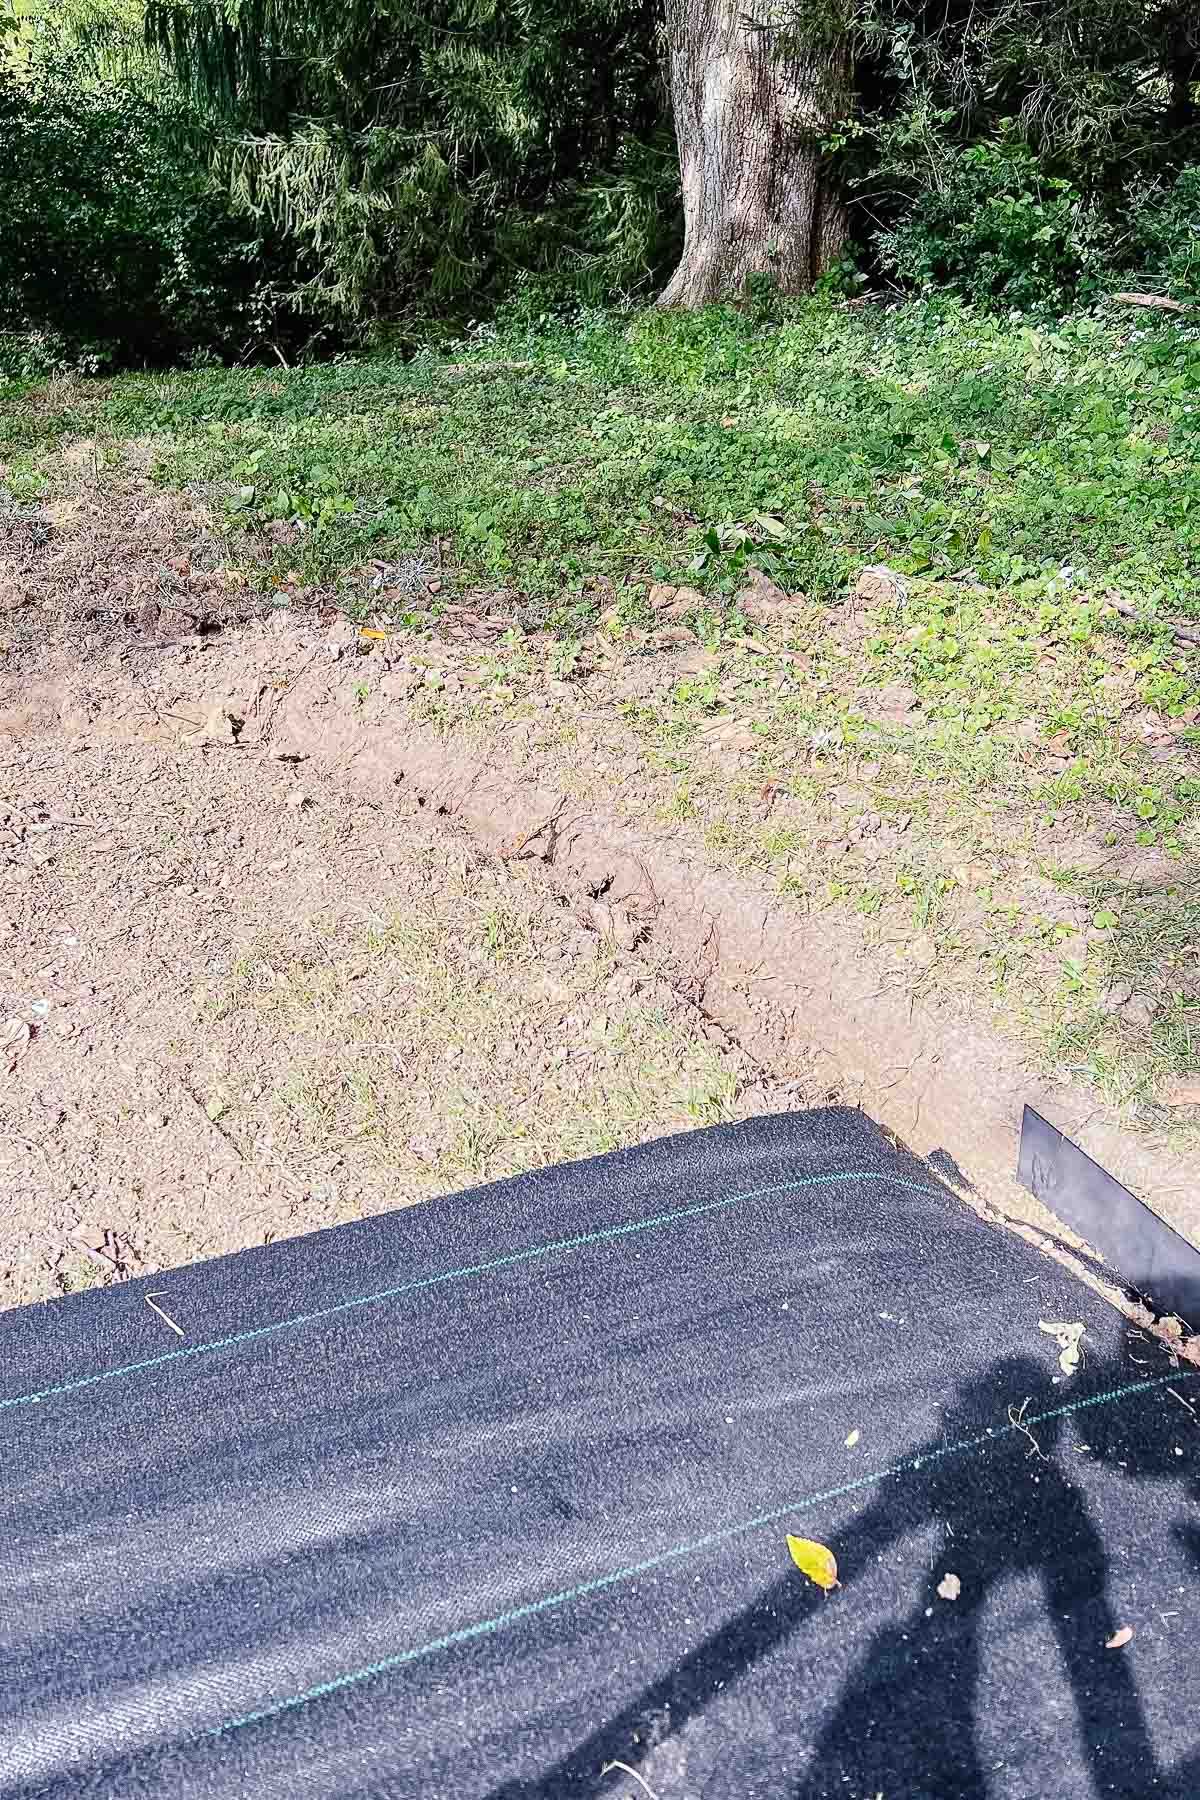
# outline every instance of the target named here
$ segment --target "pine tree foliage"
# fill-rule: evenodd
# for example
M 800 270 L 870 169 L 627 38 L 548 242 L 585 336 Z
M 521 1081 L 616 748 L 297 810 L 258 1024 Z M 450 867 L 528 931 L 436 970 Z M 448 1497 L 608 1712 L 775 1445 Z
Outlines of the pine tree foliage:
M 392 296 L 424 292 L 445 300 L 477 290 L 523 266 L 555 266 L 611 290 L 647 282 L 669 251 L 673 203 L 655 11 L 645 0 L 377 0 L 149 0 L 147 34 L 178 75 L 225 123 L 217 163 L 239 202 L 306 245 L 314 273 L 308 294 L 313 307 L 353 315 Z

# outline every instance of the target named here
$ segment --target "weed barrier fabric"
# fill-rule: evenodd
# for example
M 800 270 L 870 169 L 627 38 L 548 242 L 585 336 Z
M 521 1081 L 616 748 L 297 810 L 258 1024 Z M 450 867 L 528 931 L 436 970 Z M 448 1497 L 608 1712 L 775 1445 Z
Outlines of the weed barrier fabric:
M 984 1224 L 856 1113 L 832 1110 L 708 1130 L 1 1317 L 0 1790 L 5 1796 L 406 1797 L 435 1800 L 558 1800 L 558 1796 L 844 1800 L 1200 1793 L 1198 1381 L 1035 1249 Z M 831 1546 L 843 1585 L 826 1595 L 789 1562 L 788 1531 Z M 1083 1366 L 1068 1376 L 1039 1321 L 1084 1323 Z

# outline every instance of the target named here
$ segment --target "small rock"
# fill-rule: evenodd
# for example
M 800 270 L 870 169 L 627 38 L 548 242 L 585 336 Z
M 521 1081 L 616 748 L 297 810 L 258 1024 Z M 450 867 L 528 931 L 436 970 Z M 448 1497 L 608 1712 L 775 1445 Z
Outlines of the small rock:
M 593 901 L 590 908 L 590 924 L 604 937 L 610 939 L 622 948 L 629 950 L 635 948 L 642 934 L 642 927 L 625 906 L 609 905 L 599 901 Z
M 919 723 L 919 697 L 913 688 L 901 682 L 894 682 L 882 688 L 874 698 L 871 715 L 885 722 L 898 725 L 909 725 Z
M 961 1593 L 961 1580 L 957 1574 L 949 1572 L 942 1577 L 937 1586 L 937 1593 L 943 1600 L 954 1601 L 958 1599 Z
M 230 745 L 237 744 L 243 721 L 232 712 L 225 703 L 217 703 L 210 708 L 201 722 L 187 736 L 188 742 L 194 745 Z
M 707 743 L 719 745 L 723 748 L 738 753 L 747 753 L 760 747 L 761 739 L 746 719 L 736 718 L 720 718 L 701 730 L 699 737 Z
M 745 585 L 736 597 L 736 603 L 745 616 L 756 623 L 768 623 L 789 617 L 794 612 L 794 602 L 782 588 L 759 568 L 751 568 Z
M 289 793 L 285 803 L 287 810 L 295 812 L 302 811 L 311 804 L 309 797 L 304 791 L 297 789 Z
M 704 675 L 720 667 L 720 658 L 714 653 L 702 648 L 687 651 L 672 664 L 672 675 Z
M 359 628 L 344 612 L 336 618 L 326 634 L 325 642 L 331 659 L 337 662 L 344 654 L 363 648 L 359 635 Z
M 989 872 L 984 864 L 976 862 L 970 862 L 953 865 L 951 872 L 955 879 L 962 887 L 973 890 L 986 885 L 988 880 Z
M 905 578 L 885 565 L 873 565 L 863 568 L 858 577 L 853 591 L 855 599 L 872 605 L 903 605 L 909 595 Z
M 1143 1028 L 1150 1025 L 1157 1010 L 1157 1003 L 1153 995 L 1137 991 L 1131 983 L 1118 981 L 1111 984 L 1100 996 L 1099 1008 L 1106 1016 L 1116 1018 L 1132 1026 Z
M 641 984 L 638 977 L 629 971 L 620 971 L 613 976 L 608 985 L 608 991 L 616 999 L 627 999 L 632 997 L 638 990 Z

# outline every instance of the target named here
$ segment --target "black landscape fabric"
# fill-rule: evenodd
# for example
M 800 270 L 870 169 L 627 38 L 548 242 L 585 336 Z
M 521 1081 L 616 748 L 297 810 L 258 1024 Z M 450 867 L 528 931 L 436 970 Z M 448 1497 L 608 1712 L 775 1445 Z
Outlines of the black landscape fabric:
M 833 1800 L 1200 1795 L 1198 1380 L 1036 1249 L 985 1224 L 857 1114 L 835 1109 L 712 1129 L 0 1317 L 0 1792 L 6 1796 L 407 1797 L 422 1800 L 700 1800 Z M 824 1593 L 790 1562 L 787 1533 L 824 1542 L 837 1555 L 841 1586 Z M 1082 1364 L 1069 1374 L 1042 1324 L 1083 1324 Z

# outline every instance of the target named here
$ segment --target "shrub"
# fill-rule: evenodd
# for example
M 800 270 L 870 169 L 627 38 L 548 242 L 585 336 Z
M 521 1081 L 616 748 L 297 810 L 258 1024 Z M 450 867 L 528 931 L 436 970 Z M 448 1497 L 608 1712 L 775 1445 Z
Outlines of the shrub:
M 0 332 L 37 334 L 54 347 L 55 361 L 89 365 L 167 362 L 191 353 L 235 354 L 289 327 L 282 295 L 283 259 L 255 225 L 235 218 L 209 182 L 192 119 L 175 101 L 78 77 L 69 60 L 22 75 L 0 71 L 0 216 L 4 223 L 0 262 Z
M 1146 285 L 1164 289 L 1179 298 L 1200 297 L 1200 164 L 1183 168 L 1170 186 L 1145 195 L 1134 208 L 1134 232 L 1138 270 Z
M 908 212 L 876 242 L 882 265 L 903 283 L 925 291 L 947 287 L 984 306 L 1014 308 L 1062 307 L 1095 291 L 1115 247 L 1115 232 L 1065 177 L 1049 174 L 1028 147 L 1002 140 L 963 148 L 943 148 L 940 178 L 914 194 Z
M 405 317 L 418 310 L 472 314 L 498 299 L 518 274 L 544 280 L 589 302 L 639 290 L 663 275 L 678 233 L 678 174 L 663 82 L 656 6 L 644 0 L 515 0 L 389 0 L 147 0 L 147 27 L 178 82 L 228 127 L 215 161 L 234 199 L 256 218 L 270 220 L 296 244 L 311 273 L 306 304 L 345 320 Z

